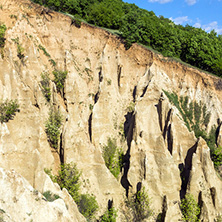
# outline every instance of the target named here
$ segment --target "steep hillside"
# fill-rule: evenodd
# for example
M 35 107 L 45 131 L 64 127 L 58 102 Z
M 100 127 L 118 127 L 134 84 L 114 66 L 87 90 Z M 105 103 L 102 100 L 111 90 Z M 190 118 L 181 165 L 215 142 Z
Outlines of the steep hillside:
M 1 49 L 0 60 L 0 101 L 17 100 L 19 107 L 14 119 L 0 123 L 0 168 L 0 182 L 1 186 L 0 197 L 0 218 L 6 221 L 85 221 L 84 217 L 79 213 L 76 205 L 65 189 L 61 190 L 50 179 L 43 169 L 52 169 L 52 174 L 57 175 L 62 163 L 75 163 L 81 172 L 81 193 L 93 194 L 98 202 L 99 209 L 95 217 L 99 218 L 107 209 L 108 203 L 112 202 L 118 214 L 117 221 L 127 220 L 126 196 L 131 197 L 142 185 L 147 191 L 154 214 L 147 220 L 155 222 L 159 214 L 159 221 L 179 221 L 182 217 L 180 204 L 186 193 L 192 194 L 200 209 L 199 218 L 203 221 L 214 221 L 222 212 L 222 182 L 219 175 L 220 167 L 216 171 L 210 156 L 210 149 L 202 138 L 196 138 L 195 133 L 189 130 L 180 109 L 173 104 L 167 96 L 169 92 L 177 94 L 180 102 L 187 97 L 189 102 L 195 102 L 205 109 L 194 110 L 192 122 L 199 123 L 208 134 L 213 126 L 217 129 L 215 144 L 221 145 L 222 89 L 221 79 L 201 72 L 172 60 L 157 55 L 143 47 L 135 44 L 127 51 L 119 38 L 101 29 L 84 24 L 77 28 L 70 17 L 46 9 L 27 0 L 0 0 L 0 23 L 6 24 L 5 43 Z M 124 153 L 120 175 L 115 178 L 106 165 L 103 157 L 104 149 L 111 139 Z M 46 123 L 49 118 L 50 109 L 62 113 L 62 125 L 60 129 L 58 147 L 47 137 Z M 57 90 L 54 70 L 61 73 L 67 71 L 64 88 Z M 48 203 L 41 194 L 49 190 L 61 197 L 57 200 Z M 43 81 L 47 74 L 50 79 L 45 86 Z M 203 120 L 200 124 L 197 117 L 198 112 Z M 207 121 L 203 118 L 209 113 Z

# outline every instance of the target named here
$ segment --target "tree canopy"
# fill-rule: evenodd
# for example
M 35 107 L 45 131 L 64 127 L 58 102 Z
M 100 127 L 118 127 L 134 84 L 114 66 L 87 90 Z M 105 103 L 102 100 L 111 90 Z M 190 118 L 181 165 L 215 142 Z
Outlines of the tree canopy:
M 222 35 L 218 35 L 214 30 L 208 33 L 200 28 L 195 28 L 191 26 L 187 25 L 185 27 L 181 25 L 177 25 L 172 21 L 162 16 L 157 17 L 153 11 L 149 11 L 140 8 L 133 4 L 126 3 L 121 0 L 32 0 L 35 2 L 57 11 L 66 12 L 71 14 L 78 18 L 81 18 L 87 22 L 102 27 L 119 30 L 119 34 L 125 41 L 127 49 L 135 42 L 151 47 L 161 53 L 165 56 L 178 58 L 187 63 L 199 68 L 213 73 L 219 76 L 222 76 Z

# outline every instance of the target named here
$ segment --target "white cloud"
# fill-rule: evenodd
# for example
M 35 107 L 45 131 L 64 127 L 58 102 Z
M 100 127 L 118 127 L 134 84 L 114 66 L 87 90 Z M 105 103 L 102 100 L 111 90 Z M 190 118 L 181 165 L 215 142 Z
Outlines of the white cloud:
M 189 20 L 188 17 L 189 16 L 184 16 L 182 17 L 178 17 L 173 19 L 171 16 L 170 20 L 172 20 L 176 25 L 185 23 L 186 22 L 191 22 L 190 18 Z
M 207 32 L 209 32 L 214 29 L 217 33 L 217 34 L 221 35 L 222 33 L 222 27 L 218 25 L 218 22 L 216 21 L 214 21 L 210 23 L 203 25 L 202 25 L 200 20 L 198 18 L 197 21 L 193 26 L 197 28 L 201 28 Z
M 207 32 L 209 32 L 214 29 L 217 33 L 218 34 L 222 34 L 222 27 L 220 27 L 218 26 L 218 22 L 216 21 L 214 21 L 208 24 L 202 25 L 201 28 L 205 30 Z
M 185 0 L 186 3 L 191 6 L 192 5 L 196 4 L 197 0 Z
M 164 4 L 172 1 L 174 0 L 149 0 L 147 1 L 151 3 L 155 3 L 158 2 L 156 3 Z
M 201 23 L 197 22 L 193 25 L 195 28 L 201 28 Z

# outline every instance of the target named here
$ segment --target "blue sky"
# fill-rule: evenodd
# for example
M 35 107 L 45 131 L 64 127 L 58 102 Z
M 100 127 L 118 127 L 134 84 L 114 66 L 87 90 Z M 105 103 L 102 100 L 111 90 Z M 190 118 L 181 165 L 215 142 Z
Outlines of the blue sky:
M 214 29 L 218 34 L 222 34 L 222 0 L 122 0 L 125 2 L 134 3 L 141 8 L 143 8 L 149 11 L 153 11 L 157 16 L 161 15 L 172 20 L 177 24 L 185 25 L 188 24 L 195 27 L 203 29 L 208 32 Z

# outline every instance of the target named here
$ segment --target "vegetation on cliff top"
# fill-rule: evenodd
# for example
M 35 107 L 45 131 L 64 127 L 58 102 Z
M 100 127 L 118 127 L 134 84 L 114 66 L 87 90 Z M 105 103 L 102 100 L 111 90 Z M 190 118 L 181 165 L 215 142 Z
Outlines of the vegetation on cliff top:
M 185 26 L 177 25 L 172 21 L 162 16 L 157 17 L 153 11 L 148 11 L 140 8 L 133 4 L 125 3 L 121 0 L 32 0 L 35 2 L 48 7 L 54 10 L 68 13 L 79 19 L 79 18 L 83 19 L 89 23 L 102 27 L 115 30 L 115 33 L 120 35 L 125 41 L 126 48 L 129 48 L 135 42 L 151 47 L 160 52 L 165 56 L 178 58 L 185 62 L 204 70 L 211 72 L 219 76 L 222 76 L 222 35 L 218 35 L 214 30 L 209 33 L 206 32 L 200 28 L 195 28 L 188 25 Z

